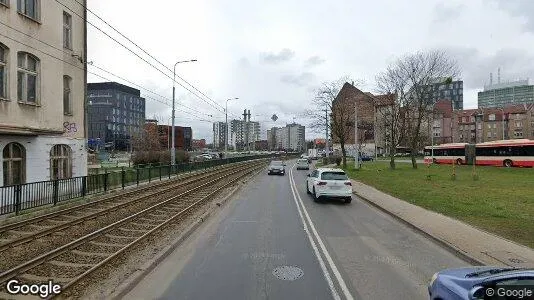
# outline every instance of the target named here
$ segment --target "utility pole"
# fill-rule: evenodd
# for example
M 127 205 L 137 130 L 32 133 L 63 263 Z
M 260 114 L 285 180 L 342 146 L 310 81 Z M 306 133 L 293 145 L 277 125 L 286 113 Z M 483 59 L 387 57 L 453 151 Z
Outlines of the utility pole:
M 360 168 L 359 155 L 359 149 L 358 132 L 358 128 L 357 109 L 357 101 L 355 101 L 355 151 L 355 166 L 356 168 Z
M 325 125 L 326 131 L 325 148 L 325 155 L 328 159 L 329 155 L 329 145 L 328 136 L 329 138 L 328 131 L 328 107 L 326 107 L 325 110 Z

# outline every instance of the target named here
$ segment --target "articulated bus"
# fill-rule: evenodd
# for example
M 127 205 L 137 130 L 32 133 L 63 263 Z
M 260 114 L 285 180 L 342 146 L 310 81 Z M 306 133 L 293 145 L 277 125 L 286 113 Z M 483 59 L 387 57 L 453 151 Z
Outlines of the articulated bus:
M 508 140 L 494 141 L 476 144 L 456 143 L 445 144 L 434 146 L 429 146 L 425 147 L 425 163 L 437 163 L 448 164 L 455 163 L 459 165 L 466 164 L 486 165 L 490 166 L 519 167 L 534 167 L 534 140 L 522 139 L 515 139 L 513 140 Z

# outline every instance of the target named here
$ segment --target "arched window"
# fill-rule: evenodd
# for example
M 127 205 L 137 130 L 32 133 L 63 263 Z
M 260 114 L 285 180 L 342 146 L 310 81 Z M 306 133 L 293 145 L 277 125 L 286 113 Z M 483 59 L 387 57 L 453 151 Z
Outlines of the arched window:
M 72 152 L 70 147 L 66 145 L 59 144 L 52 147 L 50 154 L 50 160 L 51 180 L 70 178 L 72 177 Z
M 39 59 L 31 54 L 24 52 L 19 52 L 17 57 L 18 59 L 18 70 L 17 74 L 18 94 L 18 101 L 35 104 L 39 103 L 38 99 L 39 65 Z
M 4 186 L 14 185 L 17 184 L 21 184 L 25 182 L 25 149 L 21 144 L 17 143 L 8 143 L 4 148 L 2 153 L 3 161 L 3 182 Z
M 2 99 L 6 99 L 8 98 L 7 91 L 7 79 L 8 69 L 9 69 L 7 64 L 8 60 L 8 48 L 0 42 L 0 98 Z

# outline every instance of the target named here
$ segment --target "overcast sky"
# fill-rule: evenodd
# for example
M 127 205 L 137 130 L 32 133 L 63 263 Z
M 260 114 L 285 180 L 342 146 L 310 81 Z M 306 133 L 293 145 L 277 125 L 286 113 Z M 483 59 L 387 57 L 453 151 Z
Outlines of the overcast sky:
M 199 62 L 179 64 L 176 73 L 224 108 L 226 98 L 240 97 L 239 101 L 228 101 L 229 119 L 240 116 L 245 108 L 251 110 L 252 119 L 262 122 L 263 136 L 267 127 L 282 126 L 293 121 L 305 125 L 309 122 L 301 117 L 302 112 L 310 106 L 313 88 L 325 81 L 332 81 L 344 75 L 366 82 L 360 89 L 374 93 L 374 77 L 397 57 L 416 51 L 437 48 L 448 50 L 459 62 L 464 82 L 464 108 L 476 108 L 478 91 L 489 82 L 489 73 L 493 72 L 496 81 L 497 68 L 501 66 L 501 80 L 534 77 L 534 0 L 471 0 L 467 1 L 407 0 L 344 1 L 246 0 L 160 0 L 148 2 L 137 0 L 88 0 L 88 7 L 171 69 L 176 61 L 194 59 Z M 89 61 L 125 79 L 161 95 L 157 96 L 142 89 L 142 94 L 166 103 L 172 96 L 172 81 L 93 27 L 88 25 Z M 192 126 L 194 138 L 212 139 L 212 120 L 224 121 L 224 113 L 218 111 L 181 87 L 177 86 L 177 101 L 195 110 L 195 112 L 177 105 L 177 125 Z M 126 45 L 163 71 L 172 76 L 170 72 L 112 31 L 89 13 L 89 21 Z M 165 123 L 169 122 L 171 107 L 147 98 L 147 117 L 157 116 Z M 130 86 L 137 87 L 93 67 L 89 67 L 89 71 Z M 89 74 L 89 82 L 105 81 Z M 323 135 L 307 131 L 307 139 Z M 275 123 L 269 119 L 275 113 L 279 118 Z

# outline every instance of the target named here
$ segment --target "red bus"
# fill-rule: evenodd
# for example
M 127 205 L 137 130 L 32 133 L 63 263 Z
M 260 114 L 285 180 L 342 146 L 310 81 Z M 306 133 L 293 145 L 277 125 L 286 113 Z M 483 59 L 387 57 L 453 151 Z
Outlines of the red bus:
M 526 139 L 515 139 L 509 140 L 493 141 L 476 144 L 456 143 L 425 147 L 425 163 L 431 163 L 429 162 L 451 164 L 449 163 L 464 164 L 472 164 L 474 162 L 478 165 L 513 167 L 534 167 L 534 141 Z M 432 156 L 432 148 L 435 150 Z

